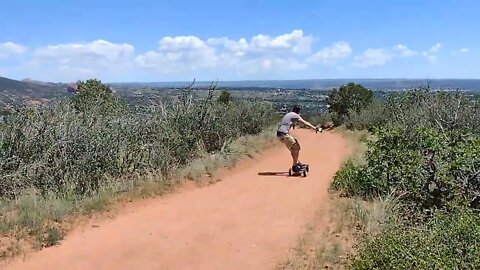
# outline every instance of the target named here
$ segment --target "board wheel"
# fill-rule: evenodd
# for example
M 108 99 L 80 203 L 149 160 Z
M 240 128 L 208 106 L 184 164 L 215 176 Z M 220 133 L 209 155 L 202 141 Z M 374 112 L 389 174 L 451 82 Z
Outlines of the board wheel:
M 306 168 L 306 172 L 309 172 L 309 166 L 307 164 Z
M 289 170 L 289 176 L 293 175 L 292 174 L 292 170 L 290 168 Z
M 307 176 L 307 172 L 304 170 L 303 172 L 303 176 L 306 177 Z

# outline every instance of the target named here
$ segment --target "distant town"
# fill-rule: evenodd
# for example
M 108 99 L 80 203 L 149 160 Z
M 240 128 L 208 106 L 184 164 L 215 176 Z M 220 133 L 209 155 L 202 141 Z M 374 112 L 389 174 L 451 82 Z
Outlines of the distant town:
M 428 87 L 432 90 L 463 91 L 470 95 L 480 92 L 480 80 L 460 79 L 424 80 L 416 79 L 319 79 L 317 80 L 279 80 L 251 81 L 195 81 L 192 85 L 192 81 L 174 82 L 140 82 L 124 83 L 106 82 L 114 93 L 124 98 L 133 106 L 139 106 L 155 104 L 160 100 L 166 100 L 174 98 L 179 95 L 181 90 L 191 85 L 199 99 L 206 95 L 208 88 L 214 85 L 219 89 L 229 90 L 234 98 L 244 100 L 261 100 L 271 103 L 279 113 L 287 111 L 295 104 L 301 104 L 303 108 L 303 113 L 307 115 L 323 112 L 327 109 L 326 99 L 329 91 L 342 85 L 351 82 L 358 83 L 374 91 L 376 96 L 381 98 L 386 92 L 401 91 L 419 87 Z M 78 90 L 75 82 L 66 83 L 52 82 L 45 82 L 28 79 L 20 81 L 0 77 L 0 111 L 8 111 L 19 106 L 40 104 L 45 103 L 55 98 L 73 95 Z

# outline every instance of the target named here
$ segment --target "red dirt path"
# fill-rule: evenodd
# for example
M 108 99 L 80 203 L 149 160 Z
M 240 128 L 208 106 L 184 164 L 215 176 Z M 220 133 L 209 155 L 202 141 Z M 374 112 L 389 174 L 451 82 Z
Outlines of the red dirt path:
M 345 140 L 340 135 L 328 132 L 316 134 L 310 130 L 294 130 L 302 146 L 300 157 L 302 162 L 310 164 L 310 172 L 307 178 L 299 177 L 287 177 L 289 174 L 263 176 L 258 174 L 264 172 L 287 172 L 292 163 L 288 151 L 283 145 L 267 150 L 259 156 L 230 171 L 222 181 L 210 186 L 182 191 L 163 198 L 153 199 L 129 212 L 125 211 L 112 220 L 95 223 L 100 227 L 91 227 L 74 231 L 59 245 L 36 252 L 22 261 L 10 263 L 4 269 L 36 269 L 106 270 L 129 269 L 243 269 L 273 269 L 286 258 L 288 251 L 296 245 L 297 237 L 304 231 L 304 227 L 314 216 L 316 211 L 327 203 L 327 189 L 333 176 L 349 153 Z

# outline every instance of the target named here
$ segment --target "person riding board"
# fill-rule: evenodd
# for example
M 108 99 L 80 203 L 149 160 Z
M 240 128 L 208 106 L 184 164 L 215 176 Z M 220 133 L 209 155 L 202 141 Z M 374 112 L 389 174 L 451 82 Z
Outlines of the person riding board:
M 284 115 L 282 119 L 278 125 L 277 134 L 278 139 L 290 150 L 293 161 L 292 169 L 294 172 L 298 172 L 306 165 L 299 162 L 299 157 L 300 145 L 297 139 L 289 133 L 290 128 L 296 123 L 299 122 L 311 128 L 321 132 L 322 129 L 314 126 L 300 116 L 301 106 L 295 105 L 291 111 Z

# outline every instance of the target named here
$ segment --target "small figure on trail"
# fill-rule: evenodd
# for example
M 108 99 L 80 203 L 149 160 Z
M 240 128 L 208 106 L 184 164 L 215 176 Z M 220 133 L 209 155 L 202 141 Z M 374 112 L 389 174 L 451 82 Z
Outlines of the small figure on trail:
M 297 139 L 289 133 L 290 128 L 297 122 L 303 123 L 304 125 L 321 132 L 323 130 L 314 126 L 299 115 L 301 110 L 300 106 L 295 105 L 291 111 L 284 115 L 282 119 L 278 125 L 277 134 L 278 139 L 290 150 L 293 161 L 292 169 L 294 172 L 298 172 L 306 165 L 299 162 L 299 157 L 300 145 Z

